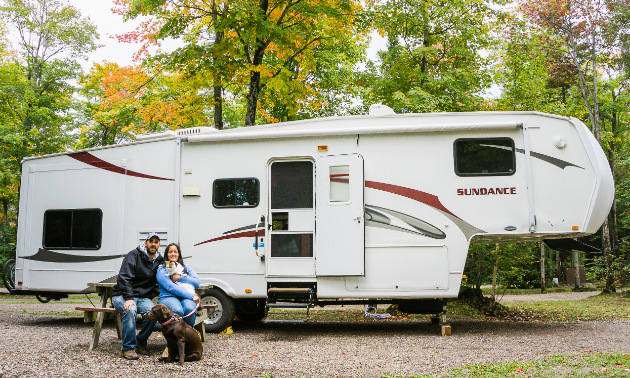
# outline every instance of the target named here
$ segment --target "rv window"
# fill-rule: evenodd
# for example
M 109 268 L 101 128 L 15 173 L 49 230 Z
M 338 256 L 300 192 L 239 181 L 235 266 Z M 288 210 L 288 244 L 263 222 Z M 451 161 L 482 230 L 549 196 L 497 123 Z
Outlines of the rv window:
M 313 234 L 271 234 L 271 257 L 313 257 Z
M 274 162 L 271 167 L 271 205 L 272 209 L 280 209 L 313 208 L 313 163 L 310 161 L 292 161 L 290 162 Z
M 259 181 L 255 178 L 240 178 L 238 179 L 218 179 L 214 181 L 213 188 L 213 205 L 218 208 L 252 207 L 258 206 L 259 202 Z
M 512 175 L 515 171 L 515 152 L 513 139 L 507 138 L 477 138 L 475 139 L 460 139 L 456 140 L 454 145 L 455 171 L 458 176 L 477 176 Z
M 102 232 L 102 211 L 99 209 L 80 209 L 75 210 L 47 210 L 44 215 L 44 221 L 43 248 L 67 249 L 96 250 L 101 248 Z
M 349 174 L 350 170 L 348 165 L 344 165 L 342 166 L 329 166 L 329 173 L 330 184 L 329 191 L 329 201 L 333 203 L 343 203 L 341 202 L 349 203 L 350 199 L 350 188 L 349 181 L 350 179 Z

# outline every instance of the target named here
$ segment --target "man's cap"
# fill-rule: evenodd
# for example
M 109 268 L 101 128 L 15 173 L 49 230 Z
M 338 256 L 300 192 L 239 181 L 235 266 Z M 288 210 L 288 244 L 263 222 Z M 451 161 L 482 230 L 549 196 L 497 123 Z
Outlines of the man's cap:
M 156 232 L 150 232 L 147 236 L 145 240 L 149 240 L 150 239 L 153 237 L 157 237 L 159 241 L 160 237 L 159 236 Z

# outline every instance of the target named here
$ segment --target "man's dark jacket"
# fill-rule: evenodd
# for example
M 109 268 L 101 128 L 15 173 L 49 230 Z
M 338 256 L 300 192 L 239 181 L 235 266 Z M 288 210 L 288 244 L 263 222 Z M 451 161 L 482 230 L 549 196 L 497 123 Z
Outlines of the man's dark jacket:
M 113 296 L 117 296 L 122 295 L 125 300 L 130 300 L 134 298 L 153 298 L 157 283 L 156 274 L 158 268 L 164 261 L 163 257 L 157 253 L 157 258 L 153 261 L 148 257 L 147 253 L 143 252 L 137 247 L 126 255 L 123 261 L 118 275 L 117 282 L 113 289 Z

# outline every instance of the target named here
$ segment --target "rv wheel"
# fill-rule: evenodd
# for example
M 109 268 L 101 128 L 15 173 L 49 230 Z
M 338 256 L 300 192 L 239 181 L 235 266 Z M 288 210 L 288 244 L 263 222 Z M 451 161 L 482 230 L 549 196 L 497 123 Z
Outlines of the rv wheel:
M 242 299 L 236 300 L 235 307 L 236 313 L 236 317 L 240 320 L 244 322 L 255 322 L 262 321 L 265 317 L 265 309 L 266 301 L 263 299 Z
M 208 319 L 204 321 L 207 332 L 219 333 L 231 325 L 235 314 L 235 308 L 233 300 L 220 290 L 215 288 L 207 289 L 204 295 L 201 299 L 201 304 L 214 306 L 214 308 L 208 308 Z
M 4 286 L 8 289 L 6 290 L 11 290 L 15 289 L 15 259 L 11 259 L 7 261 L 6 262 L 3 268 L 3 280 Z
M 37 295 L 36 294 L 36 298 L 42 303 L 47 303 L 51 301 L 52 299 L 53 298 Z

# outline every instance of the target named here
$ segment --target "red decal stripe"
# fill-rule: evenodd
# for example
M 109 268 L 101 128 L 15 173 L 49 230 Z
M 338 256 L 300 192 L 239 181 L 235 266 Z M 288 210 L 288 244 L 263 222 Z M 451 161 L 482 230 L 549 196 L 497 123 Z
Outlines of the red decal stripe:
M 232 234 L 230 235 L 226 235 L 212 239 L 202 242 L 196 244 L 193 246 L 196 246 L 207 243 L 216 241 L 236 238 L 249 237 L 255 237 L 255 231 L 251 230 L 253 231 L 248 231 Z M 265 236 L 265 230 L 260 228 L 258 237 L 262 236 Z
M 349 183 L 349 179 L 347 177 L 346 179 L 342 178 L 335 178 L 331 176 L 330 180 L 331 182 L 346 183 L 346 184 Z
M 437 196 L 420 191 L 395 185 L 370 181 L 365 181 L 365 187 L 371 188 L 395 194 L 409 198 L 435 208 L 460 219 L 454 214 L 444 207 Z
M 99 168 L 116 173 L 143 178 L 161 180 L 174 181 L 174 179 L 171 179 L 148 175 L 133 171 L 114 165 L 103 160 L 87 152 L 78 152 L 67 155 L 73 158 L 86 164 Z

